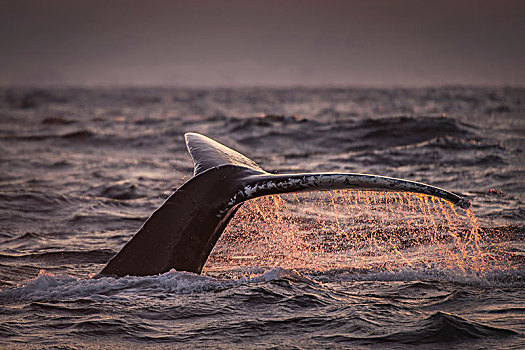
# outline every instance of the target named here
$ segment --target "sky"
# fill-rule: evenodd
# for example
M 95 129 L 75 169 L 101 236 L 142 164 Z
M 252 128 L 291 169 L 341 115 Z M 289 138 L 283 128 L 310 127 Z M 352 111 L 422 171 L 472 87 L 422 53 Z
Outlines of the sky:
M 525 1 L 495 0 L 491 1 L 353 0 L 224 0 L 151 0 L 147 1 L 119 0 L 0 0 L 0 85 L 46 85 L 114 86 L 127 85 L 150 86 L 342 86 L 421 86 L 454 84 L 473 85 L 525 85 Z

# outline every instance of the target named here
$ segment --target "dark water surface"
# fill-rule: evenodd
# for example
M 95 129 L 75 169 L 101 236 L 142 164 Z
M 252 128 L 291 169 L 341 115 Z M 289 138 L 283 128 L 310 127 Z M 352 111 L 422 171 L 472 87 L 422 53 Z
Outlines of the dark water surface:
M 227 348 L 525 348 L 525 89 L 445 87 L 421 89 L 66 89 L 2 89 L 0 97 L 0 346 L 10 348 L 160 347 Z M 424 182 L 457 192 L 472 200 L 474 220 L 483 239 L 474 241 L 474 251 L 485 251 L 491 257 L 467 268 L 453 267 L 445 261 L 425 261 L 425 251 L 457 249 L 438 240 L 418 240 L 418 248 L 405 243 L 397 253 L 386 250 L 369 253 L 370 260 L 357 260 L 349 255 L 344 268 L 325 268 L 313 261 L 307 267 L 261 260 L 251 264 L 220 264 L 218 259 L 210 260 L 203 275 L 172 271 L 158 276 L 114 278 L 94 277 L 170 193 L 192 176 L 192 164 L 182 137 L 188 131 L 200 132 L 248 155 L 268 171 L 341 171 L 379 174 Z M 377 242 L 385 221 L 368 221 L 369 241 Z M 414 235 L 413 221 L 398 219 L 395 232 Z M 244 234 L 247 228 L 240 223 L 229 228 L 230 233 Z M 228 255 L 228 241 L 223 241 L 218 251 Z M 314 236 L 323 230 L 313 225 L 307 233 Z M 297 213 L 300 220 L 308 221 L 311 214 Z M 331 214 L 318 209 L 317 216 L 323 218 Z M 362 249 L 364 243 L 355 241 L 353 247 Z M 463 257 L 477 262 L 470 252 Z M 249 235 L 265 235 L 262 229 Z M 451 229 L 441 227 L 444 236 Z M 409 257 L 407 264 L 398 256 Z

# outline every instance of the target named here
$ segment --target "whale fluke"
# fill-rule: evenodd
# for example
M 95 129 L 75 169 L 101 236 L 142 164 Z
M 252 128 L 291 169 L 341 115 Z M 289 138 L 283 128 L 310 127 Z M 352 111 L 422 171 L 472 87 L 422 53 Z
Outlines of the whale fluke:
M 463 208 L 471 206 L 468 200 L 440 188 L 416 182 L 377 175 L 346 173 L 311 173 L 271 174 L 265 171 L 251 159 L 211 139 L 196 133 L 186 133 L 185 138 L 187 147 L 195 165 L 194 176 L 173 193 L 147 220 L 134 236 L 108 263 L 99 274 L 120 276 L 133 275 L 138 276 L 160 274 L 172 269 L 200 273 L 211 251 L 230 220 L 243 202 L 261 196 L 294 192 L 317 191 L 337 189 L 357 189 L 361 190 L 414 192 L 439 197 Z

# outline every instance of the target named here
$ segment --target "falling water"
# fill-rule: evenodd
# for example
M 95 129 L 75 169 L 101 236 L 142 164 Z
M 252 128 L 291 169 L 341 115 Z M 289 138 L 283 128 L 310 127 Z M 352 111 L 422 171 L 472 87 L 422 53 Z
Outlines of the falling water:
M 392 271 L 409 268 L 420 269 L 437 269 L 455 274 L 472 274 L 481 275 L 489 268 L 508 268 L 509 263 L 498 249 L 498 237 L 488 236 L 480 227 L 476 217 L 470 209 L 463 210 L 442 199 L 425 195 L 406 193 L 355 191 L 338 190 L 300 194 L 291 194 L 262 197 L 245 203 L 238 212 L 219 241 L 206 266 L 207 271 L 233 269 L 238 267 L 257 266 L 292 268 L 313 271 L 324 271 L 334 269 L 371 269 Z

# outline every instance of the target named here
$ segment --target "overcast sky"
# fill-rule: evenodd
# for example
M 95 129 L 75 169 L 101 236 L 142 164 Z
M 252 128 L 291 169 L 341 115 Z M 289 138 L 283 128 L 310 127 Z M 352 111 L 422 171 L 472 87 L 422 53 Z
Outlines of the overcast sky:
M 311 0 L 210 1 L 206 0 L 168 1 L 161 0 L 137 1 L 90 0 L 86 1 L 64 0 L 0 0 L 0 85 L 168 85 L 173 86 L 292 85 L 345 85 L 378 86 L 464 84 L 488 85 L 525 84 L 525 1 L 465 1 L 427 1 L 365 0 L 361 1 Z

